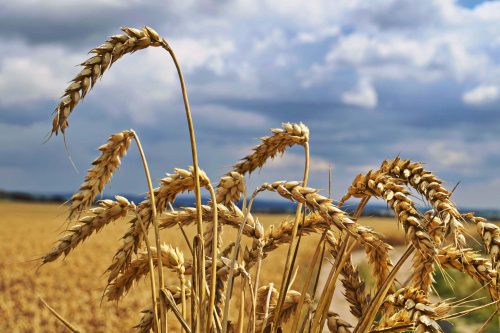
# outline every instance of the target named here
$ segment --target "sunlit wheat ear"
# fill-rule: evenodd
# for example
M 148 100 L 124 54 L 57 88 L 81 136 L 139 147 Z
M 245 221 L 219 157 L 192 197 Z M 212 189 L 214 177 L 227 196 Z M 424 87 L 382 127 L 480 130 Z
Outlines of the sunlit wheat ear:
M 361 318 L 369 305 L 371 297 L 369 293 L 365 290 L 365 283 L 360 276 L 357 267 L 353 265 L 352 260 L 349 255 L 349 257 L 341 268 L 342 279 L 340 279 L 345 290 L 345 298 L 350 304 L 350 312 L 357 318 Z M 327 231 L 326 239 L 330 247 L 330 252 L 335 259 L 338 256 L 340 247 L 338 242 L 331 231 Z M 327 324 L 331 331 L 330 324 Z M 346 325 L 340 325 L 340 327 L 344 327 Z M 330 322 L 330 318 L 329 316 L 328 322 Z
M 186 170 L 177 168 L 174 174 L 169 174 L 161 180 L 161 187 L 154 189 L 156 204 L 156 209 L 158 214 L 165 210 L 167 204 L 174 201 L 177 195 L 183 192 L 190 191 L 194 189 L 195 184 L 194 180 L 193 169 Z M 109 272 L 108 283 L 116 278 L 120 272 L 122 272 L 130 262 L 134 252 L 138 251 L 142 244 L 144 235 L 143 231 L 139 222 L 139 218 L 136 217 L 130 221 L 130 227 L 122 238 L 122 243 L 115 255 L 112 263 L 107 270 Z M 147 231 L 152 222 L 152 212 L 150 199 L 147 199 L 138 206 L 138 214 Z M 203 186 L 209 183 L 209 179 L 203 171 L 199 169 L 200 178 L 200 182 Z
M 394 211 L 398 219 L 404 227 L 407 239 L 420 251 L 425 255 L 433 255 L 436 251 L 436 247 L 433 240 L 428 234 L 422 224 L 422 216 L 415 207 L 414 202 L 407 196 L 407 192 L 402 186 L 395 183 L 393 179 L 380 171 L 370 172 L 365 175 L 360 174 L 356 177 L 348 191 L 348 194 L 341 200 L 343 201 L 351 195 L 355 197 L 375 196 L 384 199 L 387 203 Z
M 338 314 L 329 311 L 327 315 L 327 326 L 329 330 L 330 333 L 351 333 L 352 331 L 352 325 L 351 325 L 347 322 L 346 321 L 339 318 Z
M 120 165 L 121 159 L 126 153 L 130 145 L 132 139 L 134 135 L 132 131 L 125 130 L 110 136 L 107 142 L 98 149 L 102 154 L 92 162 L 92 167 L 88 170 L 84 180 L 79 189 L 70 199 L 71 203 L 69 210 L 69 219 L 91 206 L 96 197 L 102 192 L 104 188 Z
M 132 206 L 126 198 L 119 196 L 115 196 L 116 201 L 110 200 L 103 200 L 99 202 L 99 206 L 90 210 L 88 216 L 83 217 L 72 227 L 68 231 L 58 242 L 56 246 L 48 253 L 42 257 L 42 261 L 44 264 L 55 260 L 62 255 L 67 255 L 82 242 L 88 238 L 91 234 L 100 230 L 106 225 L 120 218 L 125 216 Z
M 122 31 L 126 34 L 116 35 L 111 37 L 103 44 L 98 47 L 91 50 L 94 55 L 90 58 L 81 64 L 83 68 L 72 81 L 72 82 L 66 89 L 59 103 L 55 109 L 51 133 L 53 134 L 64 133 L 68 125 L 68 117 L 80 100 L 84 98 L 89 90 L 94 86 L 97 81 L 112 64 L 126 54 L 131 53 L 152 46 L 163 46 L 165 42 L 152 28 L 146 27 L 141 29 L 129 28 L 123 28 Z
M 415 332 L 425 332 L 434 333 L 443 332 L 436 320 L 447 314 L 453 308 L 445 302 L 431 303 L 426 297 L 425 293 L 421 290 L 414 288 L 403 288 L 387 296 L 383 306 L 389 306 L 397 312 L 387 315 L 383 315 L 376 329 L 389 328 L 400 325 L 413 323 L 415 326 Z
M 442 186 L 443 181 L 437 177 L 430 171 L 424 169 L 422 163 L 418 162 L 413 162 L 409 160 L 403 160 L 398 157 L 393 160 L 385 160 L 380 167 L 380 171 L 388 174 L 395 178 L 399 179 L 412 186 L 418 192 L 425 197 L 435 210 L 445 225 L 446 235 L 451 231 L 454 237 L 456 244 L 461 245 L 465 244 L 464 228 L 460 220 L 462 220 L 460 213 L 451 199 L 451 192 Z
M 138 257 L 132 261 L 125 271 L 117 277 L 115 281 L 108 287 L 105 296 L 110 301 L 117 301 L 127 293 L 137 281 L 146 276 L 149 272 L 149 260 L 147 251 L 142 251 L 138 253 Z M 177 248 L 172 247 L 168 244 L 163 244 L 160 251 L 163 267 L 176 272 L 180 277 L 185 273 L 184 256 L 182 252 Z M 153 260 L 153 266 L 157 265 L 158 252 L 155 247 L 151 247 L 151 252 Z
M 485 286 L 494 300 L 498 300 L 497 282 L 496 284 L 497 276 L 497 270 L 491 266 L 491 262 L 487 259 L 482 257 L 475 251 L 468 249 L 459 249 L 451 245 L 449 245 L 440 249 L 437 256 L 438 261 L 443 268 L 453 268 L 465 273 L 472 278 L 477 281 L 483 286 Z
M 303 123 L 284 123 L 281 128 L 277 128 L 271 129 L 272 135 L 261 138 L 261 143 L 253 148 L 253 153 L 245 157 L 232 168 L 234 169 L 222 177 L 217 188 L 217 202 L 226 204 L 230 202 L 234 202 L 240 199 L 241 195 L 244 191 L 244 183 L 243 176 L 250 173 L 263 166 L 269 158 L 273 158 L 278 154 L 282 154 L 289 147 L 296 145 L 303 145 L 309 141 L 309 130 Z

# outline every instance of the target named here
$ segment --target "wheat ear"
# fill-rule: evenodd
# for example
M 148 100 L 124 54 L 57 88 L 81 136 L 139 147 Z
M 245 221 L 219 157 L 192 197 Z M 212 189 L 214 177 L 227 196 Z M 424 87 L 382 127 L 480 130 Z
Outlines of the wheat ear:
M 441 248 L 438 253 L 437 258 L 441 266 L 445 268 L 453 268 L 463 272 L 487 288 L 493 300 L 498 300 L 498 294 L 496 280 L 497 282 L 497 271 L 491 266 L 491 262 L 487 259 L 483 258 L 475 251 L 468 249 L 459 249 L 449 244 L 448 246 Z
M 109 181 L 114 173 L 118 168 L 122 158 L 126 153 L 130 145 L 132 139 L 134 135 L 132 131 L 126 130 L 111 135 L 106 143 L 97 149 L 101 152 L 101 155 L 92 162 L 92 167 L 88 170 L 84 180 L 79 189 L 70 199 L 71 203 L 69 210 L 69 219 L 91 206 L 96 197 L 103 191 L 104 187 Z
M 403 288 L 387 296 L 384 303 L 387 306 L 395 307 L 400 310 L 390 316 L 383 316 L 378 325 L 377 329 L 413 323 L 415 332 L 420 332 L 439 333 L 443 331 L 436 320 L 444 316 L 453 308 L 445 302 L 440 302 L 434 304 L 427 300 L 425 291 L 414 288 Z
M 262 167 L 268 159 L 273 158 L 278 154 L 283 153 L 289 147 L 296 145 L 305 145 L 309 140 L 309 129 L 302 123 L 297 124 L 293 123 L 283 123 L 281 128 L 277 128 L 271 129 L 273 135 L 260 138 L 262 143 L 253 148 L 253 153 L 244 157 L 241 161 L 234 165 L 233 170 L 222 177 L 217 188 L 217 202 L 226 204 L 230 202 L 234 202 L 240 199 L 241 195 L 245 190 L 243 175 L 250 173 L 257 169 Z
M 424 169 L 422 163 L 401 159 L 398 157 L 393 160 L 385 160 L 380 167 L 380 171 L 388 174 L 396 178 L 401 180 L 410 185 L 418 192 L 426 198 L 428 202 L 432 205 L 445 225 L 446 235 L 450 231 L 453 233 L 456 244 L 465 244 L 464 232 L 464 228 L 461 222 L 461 216 L 453 201 L 450 199 L 451 193 L 442 186 L 443 181 L 437 177 L 430 171 Z
M 91 50 L 94 55 L 80 65 L 84 68 L 75 77 L 67 88 L 59 103 L 55 109 L 51 133 L 53 134 L 64 133 L 68 125 L 68 117 L 80 100 L 84 98 L 89 90 L 112 64 L 126 54 L 131 53 L 152 46 L 163 46 L 163 41 L 156 31 L 149 27 L 144 27 L 143 29 L 127 28 L 121 30 L 126 34 L 115 35 L 111 37 L 103 44 L 98 47 Z
M 345 291 L 345 298 L 350 304 L 350 312 L 357 318 L 361 318 L 365 312 L 369 304 L 371 298 L 370 294 L 365 291 L 365 282 L 360 277 L 357 267 L 353 265 L 351 257 L 350 255 L 341 268 L 342 279 L 341 281 Z M 338 242 L 331 231 L 326 232 L 326 240 L 330 246 L 330 252 L 334 258 L 338 257 L 340 247 Z
M 77 224 L 73 226 L 69 229 L 67 234 L 60 239 L 55 247 L 48 253 L 42 257 L 42 262 L 43 264 L 54 261 L 63 254 L 67 255 L 76 247 L 90 236 L 91 234 L 100 230 L 106 225 L 120 218 L 125 216 L 131 207 L 130 202 L 125 198 L 121 196 L 115 196 L 116 201 L 110 200 L 103 200 L 99 202 L 99 206 L 90 210 L 90 215 L 80 218 Z

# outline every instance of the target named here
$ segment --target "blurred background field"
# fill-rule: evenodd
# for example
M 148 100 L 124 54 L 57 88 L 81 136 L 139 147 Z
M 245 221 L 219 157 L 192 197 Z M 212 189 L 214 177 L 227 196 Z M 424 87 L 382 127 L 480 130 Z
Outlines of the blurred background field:
M 108 266 L 127 226 L 124 220 L 106 227 L 80 246 L 66 258 L 39 268 L 39 262 L 35 260 L 48 251 L 65 227 L 66 208 L 58 204 L 47 204 L 0 201 L 2 216 L 0 220 L 0 301 L 0 332 L 65 332 L 65 328 L 58 322 L 40 302 L 38 296 L 42 296 L 52 307 L 85 332 L 129 332 L 140 319 L 140 312 L 149 302 L 149 279 L 144 279 L 119 304 L 100 301 L 107 281 L 102 274 Z M 396 249 L 393 254 L 398 255 L 404 244 L 396 243 L 404 238 L 394 219 L 363 217 L 361 223 L 371 226 L 383 234 Z M 287 247 L 283 246 L 266 257 L 267 264 L 262 267 L 262 283 L 279 283 L 283 267 L 283 259 L 286 255 Z M 320 235 L 302 237 L 298 263 L 299 267 L 296 281 L 292 289 L 299 289 Z M 443 289 L 439 291 L 442 297 L 449 298 L 455 294 L 459 297 L 466 297 L 479 288 L 462 274 L 457 273 L 452 276 L 455 280 L 453 285 L 442 283 Z M 467 327 L 455 320 L 454 327 L 447 325 L 456 332 L 465 332 L 469 329 L 480 326 L 487 312 L 480 311 L 468 317 Z M 186 245 L 178 230 L 163 230 L 163 240 L 188 252 Z M 292 215 L 283 214 L 256 214 L 267 228 L 271 224 L 277 224 Z M 363 252 L 354 252 L 353 260 L 360 265 L 360 270 L 370 286 L 370 274 Z M 350 317 L 347 305 L 339 301 L 343 298 L 336 295 L 331 308 L 349 321 Z M 235 238 L 235 229 L 224 233 L 225 242 Z M 194 228 L 185 228 L 189 235 L 194 234 Z M 328 262 L 324 267 L 324 274 L 328 274 Z M 231 304 L 231 308 L 236 311 L 238 304 Z M 173 273 L 169 281 L 176 280 Z M 480 292 L 474 298 L 485 295 Z M 343 292 L 340 286 L 336 293 Z M 440 273 L 436 279 L 443 279 Z M 495 332 L 494 324 L 490 332 Z

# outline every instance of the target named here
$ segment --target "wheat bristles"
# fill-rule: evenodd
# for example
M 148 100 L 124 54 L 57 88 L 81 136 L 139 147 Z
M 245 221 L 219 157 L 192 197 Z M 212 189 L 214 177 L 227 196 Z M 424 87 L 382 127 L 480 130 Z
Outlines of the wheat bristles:
M 262 167 L 268 159 L 273 158 L 279 153 L 283 153 L 289 147 L 296 145 L 305 145 L 309 140 L 309 129 L 303 123 L 283 123 L 281 128 L 277 128 L 271 129 L 274 135 L 266 136 L 261 138 L 262 143 L 252 148 L 253 153 L 245 157 L 232 168 L 234 169 L 222 177 L 217 189 L 217 202 L 226 204 L 230 202 L 234 202 L 239 200 L 244 190 L 244 180 L 243 175 L 250 173 L 257 169 Z
M 109 38 L 105 43 L 89 51 L 95 55 L 81 64 L 83 68 L 66 89 L 59 103 L 54 111 L 55 114 L 53 120 L 51 134 L 57 134 L 60 132 L 64 134 L 65 130 L 68 126 L 68 117 L 80 100 L 84 98 L 89 90 L 94 86 L 97 81 L 111 65 L 125 54 L 130 53 L 152 46 L 166 46 L 164 40 L 151 27 L 145 27 L 141 29 L 129 28 L 123 28 L 122 31 L 126 34 L 116 35 Z
M 79 219 L 78 223 L 69 229 L 67 234 L 60 239 L 59 240 L 57 245 L 48 253 L 42 257 L 42 263 L 44 264 L 53 261 L 63 254 L 66 256 L 77 246 L 89 237 L 91 234 L 100 230 L 106 225 L 122 217 L 124 217 L 132 206 L 128 200 L 121 196 L 115 196 L 116 201 L 110 200 L 103 200 L 99 202 L 99 206 L 90 210 L 91 215 L 86 216 Z
M 132 139 L 134 135 L 132 131 L 126 130 L 111 135 L 106 143 L 98 148 L 102 154 L 92 162 L 92 167 L 88 170 L 84 180 L 79 189 L 70 199 L 71 203 L 69 210 L 69 219 L 91 206 L 94 200 L 102 191 L 111 178 L 113 174 L 118 168 L 121 162 L 121 158 L 125 155 L 130 145 Z

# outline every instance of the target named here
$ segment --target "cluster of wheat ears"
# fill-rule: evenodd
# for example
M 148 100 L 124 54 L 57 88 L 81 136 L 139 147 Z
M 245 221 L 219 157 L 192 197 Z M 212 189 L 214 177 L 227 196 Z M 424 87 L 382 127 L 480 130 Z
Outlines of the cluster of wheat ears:
M 500 259 L 500 228 L 470 213 L 462 214 L 458 211 L 442 181 L 420 163 L 398 158 L 383 162 L 379 169 L 357 176 L 343 198 L 336 203 L 307 185 L 309 169 L 309 130 L 304 124 L 285 123 L 276 129 L 220 179 L 216 188 L 198 165 L 195 137 L 183 75 L 174 53 L 167 41 L 150 27 L 140 29 L 124 28 L 122 34 L 110 37 L 105 43 L 91 51 L 94 55 L 82 64 L 83 68 L 67 88 L 55 111 L 52 134 L 66 133 L 69 114 L 112 64 L 126 54 L 152 46 L 161 47 L 171 55 L 179 76 L 190 135 L 193 165 L 187 169 L 178 169 L 161 180 L 158 187 L 153 187 L 139 137 L 132 129 L 111 135 L 106 143 L 99 148 L 100 156 L 92 162 L 83 183 L 70 200 L 69 221 L 76 221 L 41 260 L 45 264 L 67 255 L 86 239 L 112 222 L 131 216 L 128 229 L 107 270 L 108 281 L 104 296 L 108 301 L 116 301 L 125 296 L 138 280 L 150 276 L 151 299 L 135 329 L 140 332 L 167 332 L 167 317 L 180 323 L 179 329 L 188 332 L 323 332 L 327 327 L 330 332 L 440 332 L 439 321 L 464 315 L 472 310 L 455 311 L 460 302 L 431 298 L 434 270 L 444 268 L 462 271 L 481 284 L 489 293 L 492 304 L 498 302 L 499 292 L 497 275 Z M 149 190 L 147 198 L 137 206 L 121 195 L 113 200 L 101 200 L 96 208 L 91 206 L 119 166 L 132 141 L 136 143 L 142 159 Z M 381 235 L 356 221 L 371 197 L 383 199 L 404 228 L 408 247 L 394 265 L 389 255 L 392 248 Z M 303 146 L 305 154 L 304 174 L 302 181 L 280 181 L 262 184 L 248 198 L 245 177 L 293 145 Z M 266 190 L 297 203 L 295 218 L 265 230 L 251 212 L 255 197 Z M 305 272 L 305 284 L 292 291 L 300 237 L 313 233 L 321 234 L 321 238 Z M 288 251 L 280 284 L 261 285 L 259 275 L 267 254 L 286 243 Z M 187 239 L 190 254 L 162 242 L 162 229 L 191 225 L 197 225 L 195 239 Z M 352 250 L 359 246 L 364 250 L 375 281 L 374 291 L 368 290 L 351 258 Z M 343 285 L 345 298 L 357 322 L 348 323 L 330 310 L 337 280 Z M 487 258 L 467 247 L 463 222 L 476 224 Z M 197 206 L 174 210 L 171 205 L 177 195 L 187 191 L 194 191 Z M 404 282 L 396 281 L 396 274 L 408 258 L 412 258 L 411 278 Z M 410 188 L 427 200 L 432 209 L 424 213 L 418 210 L 410 194 Z M 225 226 L 238 229 L 236 240 L 224 245 L 221 236 Z M 342 204 L 351 197 L 361 199 L 355 211 L 350 215 L 341 210 Z M 326 258 L 332 263 L 326 282 L 320 286 L 317 277 Z M 237 318 L 229 318 L 230 299 L 241 298 Z M 207 205 L 201 204 L 201 187 L 211 195 Z M 241 242 L 244 236 L 252 239 L 252 245 L 242 249 Z M 73 325 L 53 311 L 70 330 L 78 331 Z M 241 292 L 233 291 L 234 280 L 241 279 Z M 155 243 L 151 245 L 147 235 L 152 227 Z M 242 200 L 241 208 L 235 204 Z

